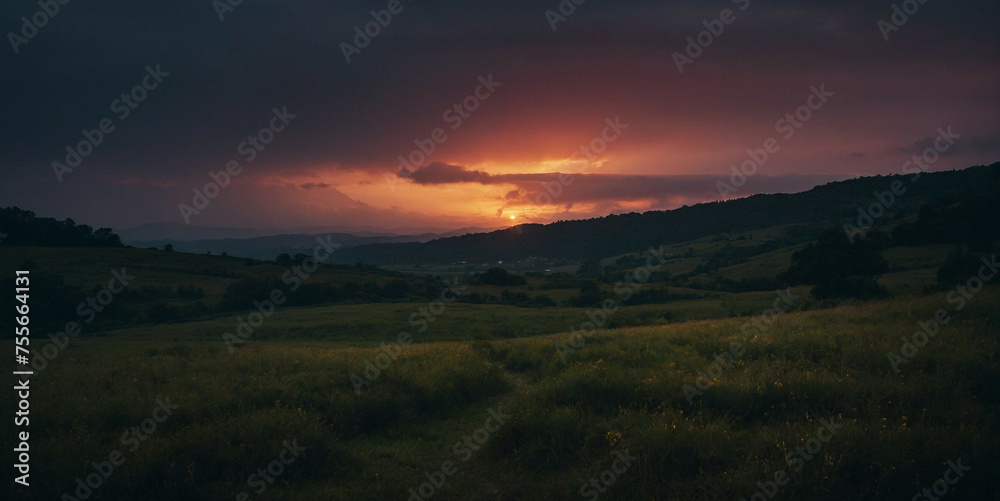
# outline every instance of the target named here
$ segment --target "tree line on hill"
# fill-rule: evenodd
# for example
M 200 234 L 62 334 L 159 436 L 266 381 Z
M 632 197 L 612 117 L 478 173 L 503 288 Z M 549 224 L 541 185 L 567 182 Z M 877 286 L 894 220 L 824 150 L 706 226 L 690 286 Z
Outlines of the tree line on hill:
M 201 267 L 189 271 L 200 276 L 234 278 L 243 276 L 228 285 L 221 297 L 207 298 L 203 286 L 192 284 L 164 285 L 130 285 L 120 292 L 107 304 L 99 303 L 95 306 L 85 302 L 99 294 L 100 285 L 83 286 L 68 284 L 61 275 L 40 269 L 30 259 L 18 264 L 18 269 L 29 270 L 31 279 L 31 305 L 33 330 L 45 333 L 62 330 L 69 320 L 86 325 L 86 331 L 109 330 L 145 325 L 191 321 L 210 316 L 252 310 L 254 302 L 267 300 L 275 290 L 281 290 L 287 299 L 281 306 L 303 306 L 414 301 L 430 301 L 439 297 L 446 284 L 438 277 L 420 277 L 376 269 L 366 265 L 342 268 L 372 273 L 372 280 L 348 281 L 340 284 L 318 281 L 304 281 L 293 291 L 289 283 L 276 276 L 266 277 L 250 276 L 224 268 Z M 2 297 L 0 306 L 11 303 L 13 297 Z M 257 260 L 243 264 L 250 266 L 263 263 Z M 91 310 L 97 313 L 85 316 L 80 312 Z M 13 287 L 13 277 L 6 280 Z M 0 337 L 10 337 L 11 330 Z M 242 258 L 227 258 L 243 262 Z M 390 280 L 383 277 L 395 275 Z
M 886 217 L 858 239 L 831 223 L 834 228 L 817 234 L 820 223 L 792 225 L 780 240 L 749 247 L 727 244 L 688 273 L 651 272 L 648 282 L 694 289 L 733 292 L 777 289 L 786 285 L 809 284 L 816 299 L 843 298 L 870 299 L 888 294 L 877 282 L 889 267 L 879 252 L 889 247 L 952 243 L 956 250 L 938 269 L 938 286 L 949 287 L 971 275 L 978 268 L 979 258 L 996 249 L 1000 233 L 1000 164 L 963 171 L 929 174 L 921 183 L 939 180 L 944 184 L 937 196 L 915 197 L 921 205 L 896 204 L 894 218 Z M 206 304 L 204 290 L 193 285 L 131 287 L 122 294 L 122 299 L 105 307 L 97 322 L 104 329 L 151 323 L 181 321 L 249 308 L 253 301 L 269 298 L 271 291 L 287 287 L 280 279 L 245 277 L 230 284 L 220 300 Z M 445 286 L 440 278 L 418 277 L 378 269 L 375 265 L 358 263 L 353 267 L 393 278 L 336 284 L 326 282 L 304 283 L 289 298 L 289 305 L 299 306 L 344 303 L 433 300 Z M 69 219 L 39 218 L 32 212 L 13 207 L 0 210 L 1 245 L 71 247 L 122 247 L 120 240 L 109 228 L 94 229 Z M 535 272 L 527 275 L 544 278 L 539 290 L 578 289 L 580 294 L 562 302 L 564 306 L 593 307 L 610 297 L 598 284 L 617 284 L 644 260 L 632 251 L 603 267 L 599 257 L 583 260 L 577 274 Z M 51 319 L 72 319 L 80 301 L 98 290 L 67 285 L 62 277 L 40 270 L 32 272 L 33 309 L 48 312 L 38 318 L 40 330 L 61 328 Z M 791 266 L 777 277 L 733 280 L 713 275 L 720 268 L 741 263 L 756 255 L 798 242 L 815 240 L 792 256 Z M 530 295 L 505 289 L 498 295 L 475 293 L 459 295 L 459 302 L 500 304 L 523 307 L 552 307 L 558 304 L 545 294 Z M 651 285 L 632 296 L 629 304 L 662 303 L 704 296 Z M 495 266 L 470 278 L 472 284 L 505 287 L 525 286 L 526 278 Z M 568 235 L 585 227 L 604 243 L 626 240 L 617 238 L 593 230 L 608 222 L 603 219 L 546 225 L 556 235 Z M 795 195 L 749 197 L 746 207 L 761 206 L 765 214 L 803 202 Z M 710 203 L 682 210 L 657 213 L 637 227 L 679 214 L 730 213 Z M 836 183 L 809 191 L 819 197 L 858 190 Z M 275 259 L 280 266 L 300 265 L 305 256 L 284 254 Z M 198 274 L 231 278 L 240 276 L 225 268 L 200 270 Z M 544 245 L 567 249 L 576 248 L 565 238 L 558 238 Z M 515 238 L 516 233 L 496 232 L 474 238 Z M 875 177 L 860 184 L 868 187 L 885 185 L 887 179 Z M 623 215 L 619 222 L 638 222 L 637 215 Z M 973 182 L 957 189 L 953 184 L 958 181 Z M 510 248 L 526 249 L 531 246 L 523 242 Z M 566 250 L 566 257 L 580 250 Z M 246 259 L 247 266 L 260 262 Z M 445 239 L 451 243 L 470 240 Z M 34 268 L 28 261 L 21 268 Z M 763 216 L 754 215 L 758 225 Z
M 873 193 L 885 191 L 896 179 L 908 183 L 906 195 L 895 199 L 893 210 L 914 211 L 934 198 L 960 195 L 972 189 L 988 193 L 995 192 L 1000 184 L 1000 163 L 987 166 L 979 166 L 957 171 L 925 173 L 919 181 L 910 183 L 910 175 L 874 176 L 827 184 L 802 193 L 790 194 L 762 194 L 729 201 L 704 203 L 666 211 L 620 214 L 584 220 L 558 222 L 546 225 L 530 224 L 504 230 L 439 239 L 424 243 L 403 243 L 366 245 L 338 250 L 333 255 L 333 261 L 347 263 L 361 262 L 380 265 L 436 265 L 463 262 L 475 264 L 518 261 L 528 256 L 559 261 L 578 262 L 637 252 L 660 245 L 694 240 L 721 233 L 741 233 L 767 226 L 807 225 L 820 228 L 834 226 L 857 215 L 858 206 L 871 204 Z M 810 241 L 815 235 L 799 235 L 799 242 Z
M 110 228 L 101 228 L 94 230 L 90 225 L 77 225 L 72 219 L 58 220 L 54 218 L 40 218 L 34 212 L 14 207 L 0 208 L 0 233 L 4 234 L 0 240 L 0 244 L 12 246 L 80 247 L 123 247 L 121 240 Z
M 668 272 L 658 271 L 651 274 L 650 282 L 666 282 L 676 287 L 729 292 L 740 292 L 773 290 L 789 285 L 813 285 L 812 294 L 816 299 L 853 298 L 865 300 L 887 296 L 889 292 L 877 282 L 888 269 L 888 264 L 879 252 L 891 247 L 936 244 L 952 244 L 956 249 L 941 266 L 938 276 L 938 287 L 950 287 L 977 269 L 980 257 L 995 250 L 1000 231 L 1000 185 L 992 185 L 992 192 L 970 187 L 931 199 L 919 208 L 916 218 L 909 222 L 905 210 L 896 212 L 895 216 L 862 236 L 850 235 L 840 226 L 818 231 L 815 226 L 795 228 L 794 235 L 814 241 L 792 255 L 792 263 L 787 270 L 772 278 L 760 277 L 735 280 L 713 275 L 718 269 L 746 262 L 749 258 L 794 244 L 795 239 L 787 236 L 751 247 L 737 246 L 728 243 L 698 264 L 692 271 L 671 276 Z M 598 259 L 582 262 L 577 272 L 578 279 L 590 279 L 607 284 L 619 282 L 641 261 L 640 256 L 629 254 L 606 266 Z M 647 289 L 630 300 L 631 304 L 688 299 L 685 294 L 670 294 L 665 290 Z M 594 287 L 581 287 L 581 295 L 570 301 L 570 305 L 592 305 L 603 297 Z M 549 279 L 566 281 L 563 276 Z M 691 257 L 689 252 L 676 257 Z
M 1000 232 L 1000 193 L 987 193 L 969 190 L 964 193 L 940 197 L 921 207 L 916 221 L 899 223 L 890 231 L 871 231 L 866 235 L 853 241 L 842 228 L 831 229 L 823 233 L 818 240 L 792 255 L 792 266 L 778 278 L 793 284 L 815 284 L 811 294 L 818 299 L 845 297 L 868 299 L 887 295 L 887 290 L 876 282 L 888 268 L 888 264 L 879 252 L 884 249 L 899 246 L 913 246 L 933 244 L 952 244 L 956 250 L 941 264 L 937 277 L 939 288 L 949 288 L 972 275 L 979 267 L 981 257 L 996 250 Z

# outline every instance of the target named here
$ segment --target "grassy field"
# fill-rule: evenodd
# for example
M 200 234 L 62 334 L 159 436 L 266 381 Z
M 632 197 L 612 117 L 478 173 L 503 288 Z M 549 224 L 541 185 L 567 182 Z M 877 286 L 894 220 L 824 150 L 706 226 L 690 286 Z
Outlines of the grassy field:
M 951 460 L 971 467 L 951 490 L 949 499 L 995 499 L 995 473 L 1000 467 L 1000 290 L 987 287 L 956 313 L 941 293 L 778 314 L 752 343 L 741 332 L 751 317 L 726 318 L 725 298 L 669 307 L 714 310 L 720 318 L 598 331 L 563 363 L 556 346 L 572 342 L 568 327 L 586 320 L 581 309 L 520 309 L 515 316 L 500 306 L 450 305 L 430 327 L 357 393 L 350 376 L 365 377 L 366 361 L 374 361 L 417 305 L 348 305 L 280 310 L 244 346 L 230 353 L 219 336 L 235 323 L 233 316 L 198 322 L 109 332 L 75 340 L 32 381 L 33 493 L 40 499 L 60 499 L 117 450 L 121 459 L 90 499 L 184 499 L 405 500 L 430 478 L 445 481 L 433 491 L 435 500 L 597 499 L 618 500 L 749 499 L 759 489 L 772 487 L 778 499 L 909 499 L 941 477 Z M 887 358 L 941 307 L 952 311 L 952 320 L 897 373 Z M 258 472 L 280 458 L 286 440 L 306 449 L 266 482 Z M 756 314 L 771 305 L 775 293 L 750 293 L 739 298 L 740 308 Z M 727 368 L 710 364 L 736 340 L 746 345 Z M 664 305 L 628 307 L 614 316 L 625 316 L 665 309 Z M 145 421 L 156 426 L 142 441 L 127 432 Z M 163 398 L 176 407 L 159 423 L 148 419 L 165 413 L 154 409 Z M 7 452 L 12 423 L 6 418 L 0 428 Z M 711 374 L 697 394 L 700 370 Z M 581 488 L 593 478 L 599 487 Z
M 279 307 L 267 321 L 253 332 L 252 340 L 349 342 L 355 345 L 377 344 L 394 340 L 400 331 L 410 331 L 421 341 L 495 340 L 567 332 L 588 320 L 588 308 L 523 308 L 500 305 L 452 303 L 436 316 L 430 310 L 429 303 L 390 303 L 384 304 L 337 305 L 313 307 Z M 727 318 L 739 313 L 762 310 L 773 301 L 773 293 L 751 292 L 738 294 L 719 294 L 725 299 L 713 298 L 631 306 L 624 302 L 618 311 L 608 317 L 606 327 L 666 324 L 706 318 Z M 223 332 L 235 332 L 241 318 L 246 319 L 248 311 L 215 316 L 208 320 L 125 329 L 108 333 L 96 333 L 95 336 L 113 336 L 117 339 L 166 339 L 184 341 L 221 341 Z M 794 289 L 803 294 L 807 293 L 807 286 Z M 412 325 L 409 320 L 415 313 L 418 323 Z M 421 309 L 431 314 L 429 318 L 420 315 Z
M 70 284 L 106 284 L 113 270 L 126 269 L 128 273 L 136 275 L 140 286 L 196 286 L 204 289 L 207 302 L 216 302 L 229 285 L 243 278 L 278 278 L 289 270 L 290 266 L 280 266 L 271 261 L 262 261 L 231 257 L 202 255 L 129 248 L 45 248 L 1 247 L 0 262 L 7 269 L 14 269 L 29 259 L 40 270 L 61 276 Z M 399 275 L 382 270 L 344 266 L 323 265 L 309 277 L 309 281 L 339 284 L 352 281 L 359 283 L 369 281 L 385 284 Z
M 971 467 L 949 493 L 956 499 L 995 499 L 999 494 L 990 474 L 1000 468 L 1000 359 L 1000 288 L 988 286 L 958 312 L 937 285 L 937 269 L 952 246 L 893 247 L 882 251 L 890 267 L 879 281 L 893 297 L 868 303 L 812 300 L 809 285 L 794 288 L 787 303 L 776 291 L 726 292 L 721 279 L 772 279 L 788 267 L 799 244 L 763 253 L 677 281 L 645 283 L 639 289 L 664 289 L 678 297 L 658 304 L 631 304 L 617 294 L 614 283 L 594 284 L 619 308 L 608 316 L 593 308 L 568 307 L 584 279 L 533 275 L 522 286 L 473 285 L 467 270 L 451 274 L 469 283 L 463 293 L 547 295 L 560 305 L 551 307 L 431 302 L 440 284 L 428 278 L 354 266 L 321 266 L 308 283 L 371 283 L 381 287 L 401 277 L 413 285 L 413 294 L 393 299 L 356 300 L 308 306 L 280 306 L 239 345 L 228 346 L 223 334 L 233 334 L 253 310 L 208 308 L 186 321 L 154 322 L 141 316 L 126 328 L 85 326 L 84 336 L 70 339 L 32 380 L 31 432 L 33 493 L 40 499 L 343 500 L 369 499 L 434 500 L 610 499 L 616 500 L 783 499 L 909 499 L 941 478 L 951 460 Z M 203 287 L 208 306 L 220 304 L 227 287 L 242 280 L 280 277 L 289 268 L 272 262 L 134 249 L 2 249 L 0 263 L 11 269 L 27 259 L 75 288 L 70 297 L 91 295 L 121 266 L 137 277 L 129 287 Z M 673 274 L 688 274 L 728 246 L 752 249 L 781 232 L 777 229 L 744 239 L 720 235 L 670 247 L 663 269 Z M 890 357 L 941 307 L 954 317 L 907 362 L 894 366 Z M 14 449 L 12 419 L 0 423 L 4 450 Z M 148 308 L 133 298 L 121 298 L 124 307 Z M 31 346 L 41 350 L 45 335 L 35 332 Z M 777 316 L 760 315 L 777 304 Z M 601 323 L 591 336 L 587 322 Z

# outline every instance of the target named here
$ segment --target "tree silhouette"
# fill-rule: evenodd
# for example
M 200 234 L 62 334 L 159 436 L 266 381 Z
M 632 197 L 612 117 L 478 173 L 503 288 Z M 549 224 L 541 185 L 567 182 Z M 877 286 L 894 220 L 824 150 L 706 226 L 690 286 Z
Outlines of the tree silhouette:
M 887 268 L 887 263 L 878 251 L 878 245 L 870 239 L 862 238 L 851 243 L 845 232 L 839 229 L 831 229 L 820 235 L 819 240 L 792 255 L 792 266 L 780 277 L 793 284 L 815 284 L 811 294 L 818 299 L 841 297 L 852 297 L 867 299 L 887 294 L 886 290 L 877 284 L 877 279 Z

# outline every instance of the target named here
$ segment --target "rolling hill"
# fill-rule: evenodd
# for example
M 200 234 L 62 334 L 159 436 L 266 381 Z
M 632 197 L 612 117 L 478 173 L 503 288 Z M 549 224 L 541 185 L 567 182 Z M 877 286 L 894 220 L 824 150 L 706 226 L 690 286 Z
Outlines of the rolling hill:
M 880 224 L 890 223 L 897 213 L 914 213 L 930 200 L 948 197 L 961 197 L 974 193 L 995 193 L 1000 187 L 1000 163 L 958 170 L 925 174 L 914 181 L 910 175 L 876 176 L 826 184 L 805 192 L 793 194 L 763 194 L 730 201 L 705 203 L 672 210 L 622 214 L 577 221 L 562 221 L 546 225 L 530 224 L 488 233 L 459 236 L 422 243 L 372 244 L 336 251 L 333 258 L 336 262 L 384 265 L 430 265 L 434 264 L 515 262 L 530 257 L 560 261 L 582 261 L 639 251 L 666 243 L 682 242 L 720 233 L 736 233 L 776 226 L 801 226 L 798 230 L 787 233 L 792 242 L 810 240 L 823 229 L 857 218 L 859 208 L 876 202 L 876 193 L 887 192 L 894 181 L 901 181 L 908 190 L 888 208 L 895 215 L 875 221 Z

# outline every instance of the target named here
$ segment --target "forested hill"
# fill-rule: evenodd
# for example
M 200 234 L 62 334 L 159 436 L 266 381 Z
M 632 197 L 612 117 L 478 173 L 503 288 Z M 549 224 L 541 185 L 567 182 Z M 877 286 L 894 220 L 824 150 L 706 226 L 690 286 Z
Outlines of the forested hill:
M 803 193 L 758 195 L 730 201 L 705 203 L 666 211 L 621 214 L 586 220 L 562 221 L 546 225 L 531 224 L 498 231 L 440 239 L 425 243 L 375 244 L 344 249 L 333 254 L 337 262 L 387 265 L 444 264 L 465 261 L 470 264 L 521 260 L 529 257 L 579 261 L 617 255 L 667 243 L 686 241 L 724 232 L 741 232 L 780 225 L 805 225 L 802 230 L 809 233 L 857 219 L 860 205 L 866 207 L 877 202 L 875 194 L 889 191 L 893 182 L 899 180 L 906 191 L 888 206 L 888 213 L 914 213 L 931 199 L 959 198 L 976 193 L 996 193 L 1000 188 L 1000 162 L 987 166 L 977 166 L 962 170 L 924 174 L 915 179 L 914 175 L 873 176 L 826 184 Z
M 71 219 L 59 221 L 53 218 L 39 218 L 34 212 L 13 207 L 0 208 L 0 244 L 8 246 L 71 247 L 123 247 L 121 240 L 110 228 L 100 228 L 95 231 L 90 225 L 78 225 Z

